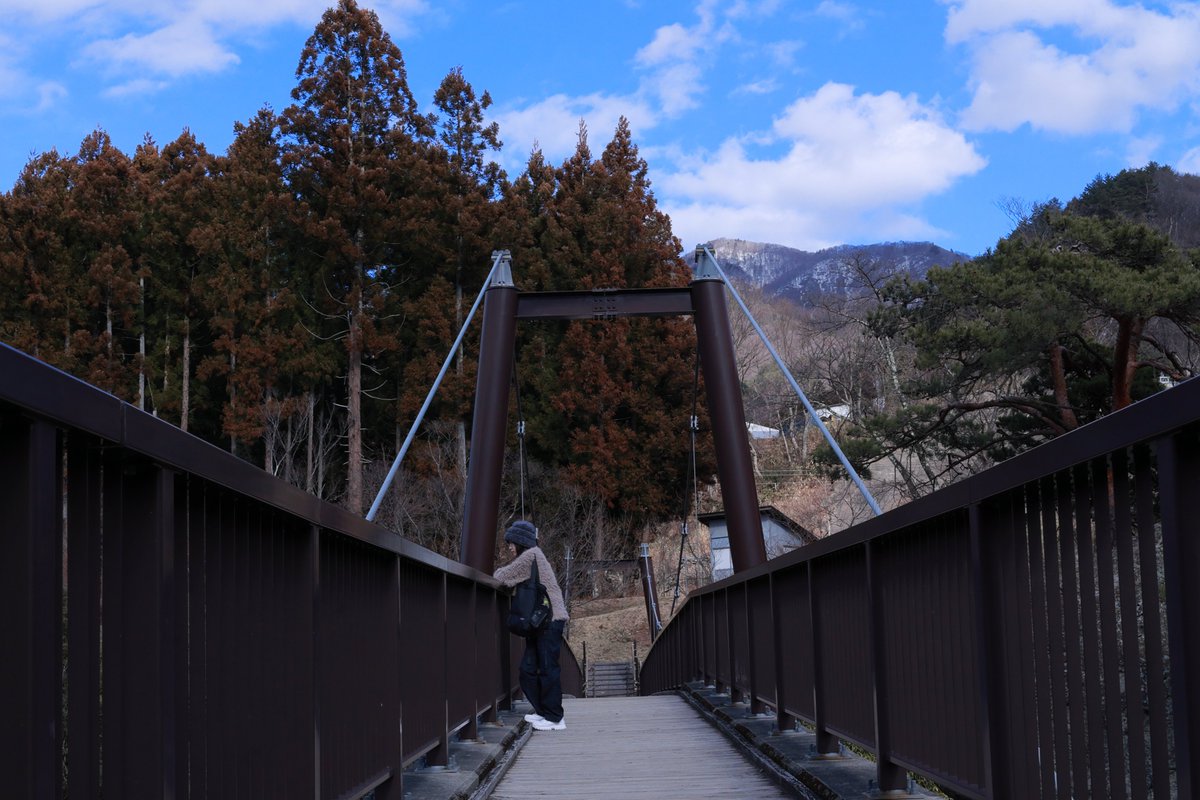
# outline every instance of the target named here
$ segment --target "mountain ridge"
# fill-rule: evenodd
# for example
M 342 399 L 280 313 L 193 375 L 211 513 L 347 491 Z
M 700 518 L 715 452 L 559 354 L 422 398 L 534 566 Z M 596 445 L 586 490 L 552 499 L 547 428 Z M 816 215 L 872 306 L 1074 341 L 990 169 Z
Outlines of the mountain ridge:
M 888 274 L 906 273 L 916 278 L 923 278 L 931 266 L 948 266 L 954 263 L 971 260 L 971 256 L 944 248 L 932 242 L 885 242 L 862 245 L 840 245 L 811 252 L 776 244 L 729 238 L 718 238 L 710 242 L 715 255 L 730 278 L 757 287 L 770 296 L 787 298 L 804 305 L 823 295 L 845 294 L 854 288 L 853 273 L 849 266 L 855 258 L 864 258 L 883 267 Z

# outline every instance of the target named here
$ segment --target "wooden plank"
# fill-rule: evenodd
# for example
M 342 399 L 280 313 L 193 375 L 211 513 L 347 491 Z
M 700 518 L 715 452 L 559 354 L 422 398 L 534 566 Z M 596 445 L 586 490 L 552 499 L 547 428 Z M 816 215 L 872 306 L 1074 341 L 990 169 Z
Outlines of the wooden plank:
M 495 800 L 523 800 L 534 798 L 651 800 L 700 800 L 735 797 L 790 798 L 742 755 L 683 700 L 671 694 L 651 697 L 564 699 L 566 731 L 535 731 L 491 796 Z

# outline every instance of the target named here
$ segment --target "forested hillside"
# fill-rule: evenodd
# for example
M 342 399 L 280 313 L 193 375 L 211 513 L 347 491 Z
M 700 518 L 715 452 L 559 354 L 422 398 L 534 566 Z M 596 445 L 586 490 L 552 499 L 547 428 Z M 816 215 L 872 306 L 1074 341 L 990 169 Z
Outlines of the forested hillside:
M 224 155 L 213 154 L 187 130 L 166 145 L 147 139 L 132 153 L 120 152 L 101 129 L 87 136 L 76 153 L 43 152 L 30 160 L 12 190 L 0 196 L 0 339 L 360 514 L 372 499 L 490 268 L 493 249 L 511 249 L 517 285 L 530 290 L 686 285 L 690 274 L 668 220 L 658 209 L 629 127 L 623 119 L 597 157 L 581 125 L 575 154 L 558 166 L 531 152 L 525 172 L 511 180 L 493 162 L 501 132 L 483 116 L 492 99 L 452 69 L 432 98 L 434 113 L 423 115 L 407 84 L 404 58 L 372 12 L 344 0 L 323 16 L 299 57 L 292 104 L 277 113 L 266 107 L 235 127 L 236 139 Z M 603 325 L 546 323 L 519 331 L 518 375 L 538 511 L 561 514 L 564 528 L 592 515 L 624 519 L 623 535 L 676 509 L 686 466 L 688 418 L 692 412 L 694 335 L 686 320 L 626 320 Z M 416 540 L 456 553 L 478 340 L 478 316 L 380 520 Z M 515 513 L 518 501 L 509 491 L 504 515 Z

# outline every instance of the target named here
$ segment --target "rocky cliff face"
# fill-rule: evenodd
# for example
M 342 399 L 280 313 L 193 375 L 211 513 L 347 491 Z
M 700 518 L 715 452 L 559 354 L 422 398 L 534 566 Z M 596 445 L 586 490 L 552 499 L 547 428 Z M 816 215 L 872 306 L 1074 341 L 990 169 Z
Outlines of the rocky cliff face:
M 854 270 L 852 265 L 855 259 L 873 264 L 876 270 L 890 274 L 906 273 L 922 278 L 932 265 L 944 266 L 970 259 L 967 255 L 949 250 L 928 242 L 900 242 L 863 245 L 844 245 L 815 252 L 802 251 L 780 245 L 732 239 L 718 239 L 712 242 L 714 254 L 731 278 L 760 288 L 769 295 L 788 298 L 801 303 L 807 303 L 822 295 L 844 293 L 854 285 Z

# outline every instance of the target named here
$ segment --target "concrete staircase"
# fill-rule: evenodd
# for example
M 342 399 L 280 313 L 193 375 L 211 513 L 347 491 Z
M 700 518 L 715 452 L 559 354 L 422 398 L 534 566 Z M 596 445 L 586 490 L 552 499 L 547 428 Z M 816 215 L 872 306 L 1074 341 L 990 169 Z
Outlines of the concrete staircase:
M 587 666 L 586 684 L 586 697 L 594 697 L 634 696 L 637 692 L 635 663 L 631 661 L 591 663 Z

